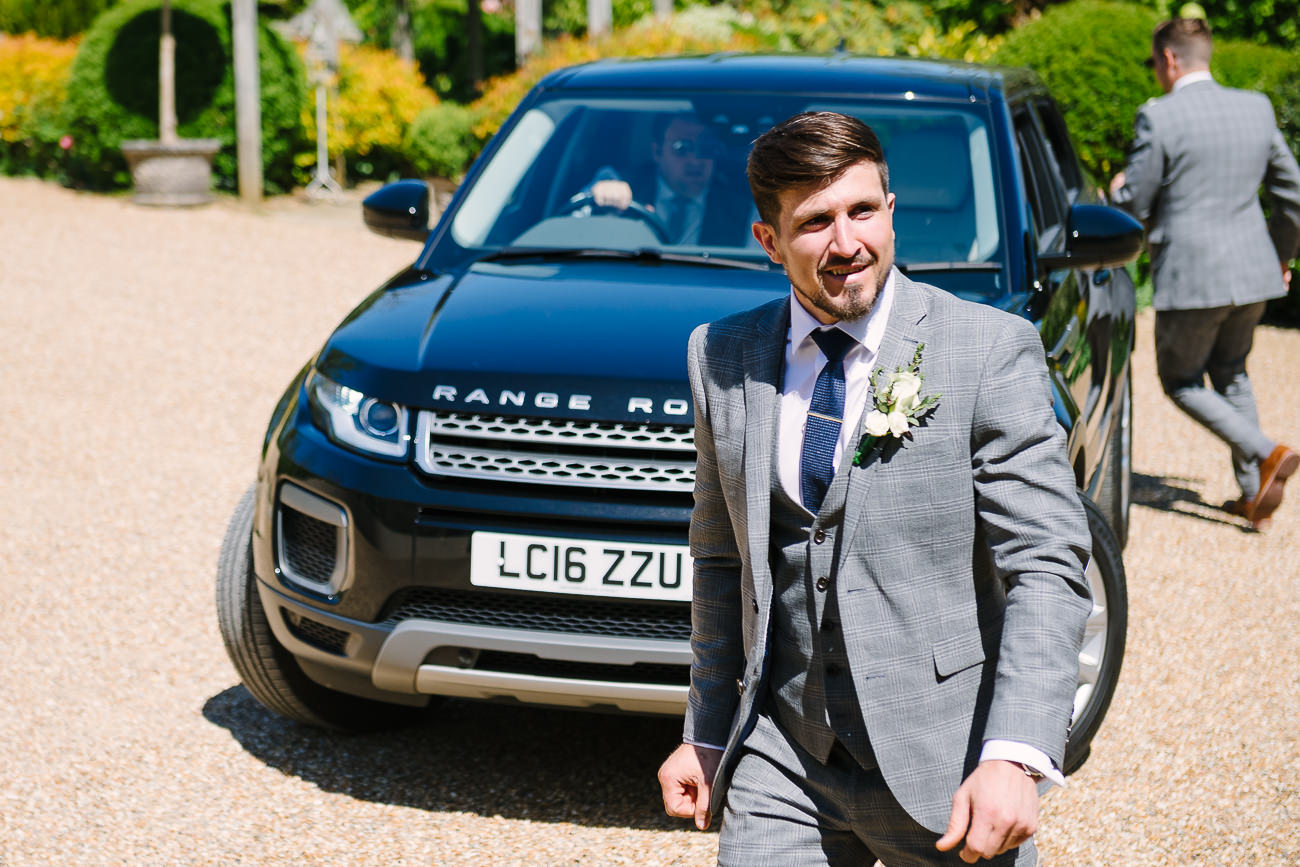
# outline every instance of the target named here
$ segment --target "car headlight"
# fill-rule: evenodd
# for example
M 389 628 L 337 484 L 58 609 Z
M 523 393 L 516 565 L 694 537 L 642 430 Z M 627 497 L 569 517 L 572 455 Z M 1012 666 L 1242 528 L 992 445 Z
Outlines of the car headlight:
M 318 373 L 313 375 L 308 385 L 308 396 L 315 418 L 335 440 L 370 453 L 395 458 L 405 458 L 408 452 L 408 412 L 404 406 L 370 397 L 356 390 L 339 384 Z

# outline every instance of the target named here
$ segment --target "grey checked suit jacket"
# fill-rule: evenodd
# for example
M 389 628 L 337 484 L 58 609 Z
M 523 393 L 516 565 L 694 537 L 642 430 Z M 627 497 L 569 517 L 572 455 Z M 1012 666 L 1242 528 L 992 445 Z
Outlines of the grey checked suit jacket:
M 1061 764 L 1077 675 L 1077 656 L 1090 603 L 1083 571 L 1091 541 L 1052 405 L 1041 342 L 1033 326 L 1017 317 L 963 300 L 896 274 L 896 296 L 878 362 L 888 372 L 910 360 L 918 342 L 924 343 L 924 393 L 942 392 L 942 399 L 926 423 L 900 449 L 883 451 L 858 468 L 843 460 L 849 487 L 842 528 L 836 533 L 837 563 L 834 581 L 853 680 L 880 769 L 897 800 L 918 822 L 939 833 L 947 825 L 952 795 L 976 762 L 984 738 L 1006 738 L 1033 745 Z M 695 563 L 691 683 L 685 727 L 687 741 L 727 745 L 714 786 L 712 808 L 718 816 L 738 747 L 752 727 L 765 691 L 773 585 L 768 559 L 772 454 L 790 302 L 788 298 L 698 328 L 691 337 L 688 363 L 694 400 L 698 465 L 690 544 Z
M 1300 237 L 1300 170 L 1276 125 L 1271 105 L 1263 94 L 1223 87 L 1212 81 L 1201 81 L 1145 103 L 1139 110 L 1124 185 L 1115 195 L 1114 204 L 1124 208 L 1146 225 L 1153 272 L 1155 309 L 1193 309 L 1254 303 L 1286 294 L 1278 263 L 1294 257 Z M 1270 223 L 1266 224 L 1258 194 L 1262 183 L 1272 200 Z

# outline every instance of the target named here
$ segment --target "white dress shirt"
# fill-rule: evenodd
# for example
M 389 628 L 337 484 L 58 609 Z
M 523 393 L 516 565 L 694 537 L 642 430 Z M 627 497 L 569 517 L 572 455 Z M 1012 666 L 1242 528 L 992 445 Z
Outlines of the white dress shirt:
M 1171 93 L 1179 90 L 1191 84 L 1203 81 L 1214 81 L 1211 72 L 1207 70 L 1198 71 L 1186 73 L 1173 83 L 1171 89 Z

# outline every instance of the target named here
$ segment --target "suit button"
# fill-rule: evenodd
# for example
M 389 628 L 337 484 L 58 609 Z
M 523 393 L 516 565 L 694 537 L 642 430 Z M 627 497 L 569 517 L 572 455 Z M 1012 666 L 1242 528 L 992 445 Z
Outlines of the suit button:
M 756 599 L 751 600 L 751 604 L 753 613 L 757 614 L 759 611 L 759 607 Z
M 814 543 L 821 545 L 826 539 L 826 535 L 825 530 L 819 529 L 814 532 L 813 539 Z
M 833 632 L 838 626 L 837 622 L 833 620 L 826 620 L 823 624 L 823 632 Z
M 823 576 L 816 580 L 815 586 L 818 591 L 825 591 L 829 583 L 827 577 Z
M 744 691 L 744 684 L 743 680 L 739 679 L 736 681 L 738 690 L 738 694 L 743 695 Z

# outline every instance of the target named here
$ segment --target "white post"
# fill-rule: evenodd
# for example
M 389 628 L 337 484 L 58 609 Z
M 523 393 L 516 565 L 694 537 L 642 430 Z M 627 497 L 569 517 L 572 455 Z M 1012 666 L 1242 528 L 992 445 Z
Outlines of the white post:
M 541 33 L 542 7 L 541 0 L 516 0 L 516 64 L 521 66 L 541 48 Z
M 253 205 L 261 199 L 263 179 L 260 98 L 260 77 L 258 53 L 258 37 L 257 0 L 232 0 L 232 28 L 235 86 L 238 183 L 241 199 Z
M 159 141 L 166 146 L 178 142 L 175 103 L 174 68 L 175 42 L 171 28 L 171 0 L 163 0 L 161 11 L 161 31 L 159 61 Z
M 587 35 L 589 39 L 597 39 L 610 33 L 612 26 L 612 0 L 587 0 L 587 12 L 588 22 Z

